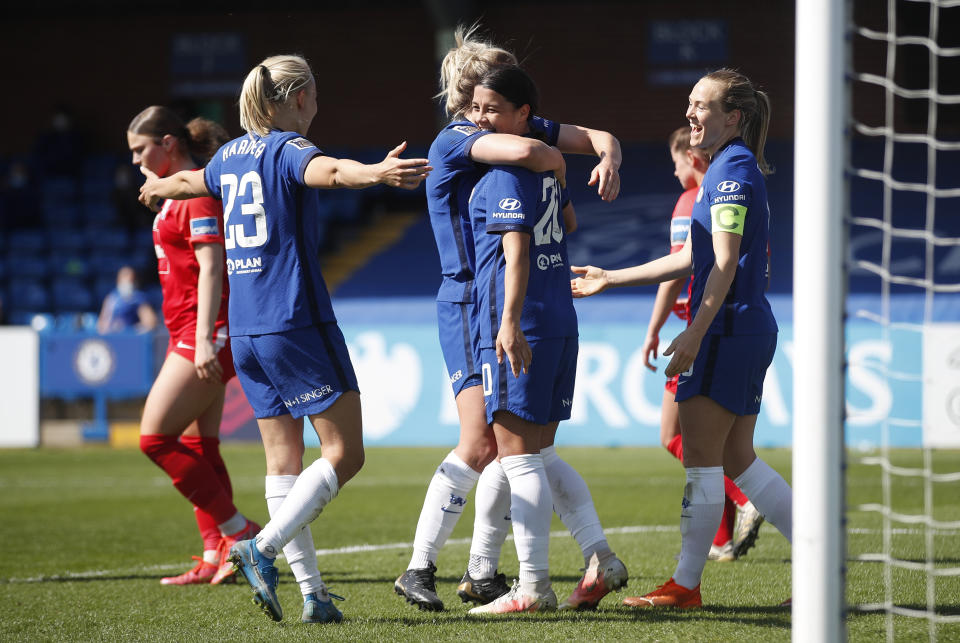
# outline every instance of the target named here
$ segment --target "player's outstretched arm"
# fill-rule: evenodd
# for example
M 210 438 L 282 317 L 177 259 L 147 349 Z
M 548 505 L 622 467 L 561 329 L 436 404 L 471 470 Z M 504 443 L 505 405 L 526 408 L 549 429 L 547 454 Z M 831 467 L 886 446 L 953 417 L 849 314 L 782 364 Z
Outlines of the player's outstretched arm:
M 692 272 L 692 263 L 689 239 L 682 250 L 641 265 L 623 269 L 607 271 L 593 266 L 571 266 L 571 271 L 580 276 L 571 280 L 572 295 L 577 298 L 590 296 L 612 287 L 650 285 L 687 276 Z
M 611 201 L 617 198 L 620 188 L 619 168 L 622 162 L 621 146 L 617 138 L 608 132 L 574 125 L 562 124 L 559 131 L 558 144 L 559 150 L 565 153 L 596 155 L 601 160 L 592 170 L 588 185 L 597 185 L 599 196 L 606 201 Z
M 140 169 L 146 178 L 145 183 L 140 187 L 139 201 L 156 212 L 158 208 L 159 199 L 167 199 L 182 200 L 210 195 L 204 180 L 204 170 L 184 170 L 167 177 L 161 178 L 142 165 Z
M 359 189 L 381 184 L 407 189 L 415 189 L 427 176 L 432 169 L 426 158 L 402 159 L 398 157 L 406 147 L 405 141 L 388 153 L 384 160 L 376 164 L 364 164 L 348 159 L 340 159 L 319 155 L 314 157 L 308 164 L 304 174 L 304 182 L 307 186 L 317 188 L 344 188 Z

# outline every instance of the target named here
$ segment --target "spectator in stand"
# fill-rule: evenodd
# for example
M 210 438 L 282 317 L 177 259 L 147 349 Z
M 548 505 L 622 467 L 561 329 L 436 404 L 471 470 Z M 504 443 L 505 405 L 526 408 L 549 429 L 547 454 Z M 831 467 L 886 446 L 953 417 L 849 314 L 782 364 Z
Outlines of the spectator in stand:
M 116 288 L 109 293 L 104 299 L 97 323 L 97 329 L 99 333 L 104 334 L 132 330 L 140 332 L 146 332 L 156 328 L 158 320 L 155 312 L 148 301 L 146 293 L 139 289 L 136 274 L 133 268 L 129 266 L 123 266 L 118 271 Z

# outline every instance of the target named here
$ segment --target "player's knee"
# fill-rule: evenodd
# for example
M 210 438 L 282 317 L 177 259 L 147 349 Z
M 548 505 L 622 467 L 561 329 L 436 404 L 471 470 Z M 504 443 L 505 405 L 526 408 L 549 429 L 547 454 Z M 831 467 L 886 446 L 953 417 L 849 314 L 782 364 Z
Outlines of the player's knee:
M 362 468 L 365 462 L 365 452 L 361 444 L 353 448 L 325 449 L 322 456 L 329 462 L 336 472 L 339 482 L 341 486 L 354 477 Z
M 159 464 L 164 455 L 168 453 L 176 441 L 176 437 L 166 436 L 159 434 L 141 434 L 139 444 L 141 452 L 153 461 Z

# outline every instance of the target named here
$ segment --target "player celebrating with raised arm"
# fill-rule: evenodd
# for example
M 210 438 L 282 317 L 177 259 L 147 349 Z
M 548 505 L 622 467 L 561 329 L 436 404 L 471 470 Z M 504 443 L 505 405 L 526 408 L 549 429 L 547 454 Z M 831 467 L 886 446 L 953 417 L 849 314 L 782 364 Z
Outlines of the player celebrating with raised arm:
M 255 411 L 264 444 L 267 467 L 267 496 L 271 519 L 256 538 L 239 542 L 231 550 L 231 558 L 254 589 L 254 600 L 274 621 L 283 619 L 276 593 L 278 574 L 273 562 L 282 548 L 291 563 L 316 556 L 310 532 L 305 528 L 364 465 L 359 389 L 343 336 L 339 329 L 317 261 L 320 238 L 318 226 L 321 193 L 311 188 L 361 188 L 379 184 L 415 189 L 430 171 L 426 159 L 399 159 L 403 144 L 392 150 L 382 162 L 370 165 L 324 155 L 305 135 L 317 111 L 317 89 L 311 69 L 302 57 L 285 55 L 268 57 L 247 74 L 240 97 L 240 121 L 247 134 L 222 146 L 203 172 L 179 173 L 165 179 L 148 178 L 141 190 L 141 200 L 152 207 L 161 198 L 180 199 L 209 194 L 223 199 L 228 271 L 231 291 L 229 318 L 236 370 L 247 397 Z M 342 620 L 318 574 L 304 587 L 303 622 L 325 622 Z M 322 457 L 303 469 L 303 416 L 308 416 L 322 444 Z
M 494 435 L 486 419 L 478 360 L 477 306 L 474 291 L 474 246 L 466 202 L 487 164 L 519 165 L 535 171 L 565 171 L 561 153 L 534 138 L 490 133 L 469 120 L 475 85 L 488 70 L 517 64 L 514 54 L 476 37 L 476 26 L 468 30 L 461 27 L 456 32 L 456 46 L 447 53 L 441 67 L 441 94 L 451 121 L 437 136 L 430 149 L 430 164 L 435 168 L 427 180 L 428 207 L 444 276 L 437 298 L 438 325 L 442 350 L 452 385 L 460 421 L 459 443 L 439 466 L 430 483 L 417 526 L 412 556 L 407 569 L 395 582 L 395 591 L 422 609 L 443 610 L 435 585 L 436 557 L 456 525 L 468 492 L 477 484 L 475 529 L 469 565 L 457 591 L 462 600 L 485 604 L 508 591 L 504 576 L 495 572 L 500 549 L 511 524 L 503 505 L 509 506 L 508 480 L 497 461 Z M 589 180 L 603 200 L 614 200 L 619 191 L 620 148 L 616 138 L 605 132 L 534 118 L 530 126 L 545 134 L 545 139 L 565 152 L 596 154 L 600 159 Z M 551 461 L 554 480 L 571 488 L 585 488 L 578 474 L 554 453 Z M 570 512 L 587 526 L 593 526 L 590 511 Z M 592 547 L 598 544 L 593 529 L 579 529 Z M 574 494 L 572 509 L 580 509 L 583 494 Z
M 682 250 L 689 232 L 691 213 L 704 173 L 709 165 L 709 159 L 704 151 L 690 146 L 690 127 L 680 127 L 672 133 L 669 140 L 669 147 L 675 170 L 675 174 L 685 191 L 678 200 L 671 217 L 670 237 L 671 241 L 670 253 Z M 729 478 L 724 477 L 726 497 L 721 522 L 710 549 L 709 560 L 732 561 L 743 555 L 754 544 L 763 518 L 749 501 Z M 681 319 L 690 322 L 689 293 L 692 284 L 689 278 L 682 277 L 663 282 L 659 285 L 642 350 L 645 366 L 655 372 L 656 368 L 649 360 L 656 357 L 659 346 L 659 332 L 672 311 Z M 661 444 L 682 463 L 683 449 L 676 397 L 678 374 L 666 381 L 661 408 Z M 739 520 L 736 535 L 734 529 L 738 514 Z M 686 288 L 686 296 L 680 297 Z
M 166 202 L 154 220 L 153 233 L 163 298 L 163 317 L 170 336 L 166 358 L 145 402 L 141 424 L 140 449 L 172 478 L 175 487 L 194 505 L 195 516 L 203 541 L 203 553 L 194 568 L 178 576 L 161 578 L 161 584 L 176 585 L 223 582 L 236 571 L 226 556 L 234 542 L 255 536 L 260 527 L 243 516 L 233 504 L 230 476 L 219 451 L 219 436 L 226 382 L 235 375 L 227 331 L 227 302 L 222 211 L 219 201 L 203 196 L 187 200 Z M 200 168 L 228 137 L 224 129 L 212 121 L 197 117 L 186 124 L 172 109 L 152 105 L 136 115 L 126 130 L 133 163 L 161 177 L 184 171 L 201 176 Z
M 574 297 L 590 296 L 610 287 L 652 284 L 692 274 L 691 323 L 663 353 L 673 356 L 665 372 L 668 378 L 680 373 L 677 392 L 687 481 L 681 511 L 682 551 L 673 578 L 648 595 L 624 599 L 625 604 L 636 607 L 665 606 L 686 608 L 701 607 L 700 579 L 724 504 L 724 474 L 730 477 L 759 510 L 790 541 L 792 529 L 792 491 L 782 477 L 755 455 L 753 435 L 762 395 L 763 380 L 776 348 L 777 325 L 765 296 L 769 218 L 764 175 L 770 171 L 763 155 L 770 114 L 768 95 L 755 89 L 749 79 L 734 70 L 722 69 L 707 74 L 692 89 L 686 116 L 690 124 L 691 145 L 706 152 L 712 158 L 693 208 L 689 238 L 680 252 L 628 269 L 606 271 L 592 266 L 572 268 L 581 276 L 570 282 Z

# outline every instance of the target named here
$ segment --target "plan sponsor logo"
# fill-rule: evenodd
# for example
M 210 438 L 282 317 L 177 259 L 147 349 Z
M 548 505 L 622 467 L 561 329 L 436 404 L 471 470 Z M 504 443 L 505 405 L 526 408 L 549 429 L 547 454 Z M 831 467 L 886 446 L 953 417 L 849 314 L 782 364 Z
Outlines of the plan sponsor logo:
M 262 272 L 263 268 L 262 261 L 262 257 L 253 257 L 251 258 L 226 259 L 228 275 L 237 274 L 246 274 Z
M 546 270 L 549 268 L 555 268 L 562 267 L 564 263 L 561 253 L 554 253 L 549 255 L 543 254 L 539 254 L 536 261 L 537 267 L 541 270 Z

